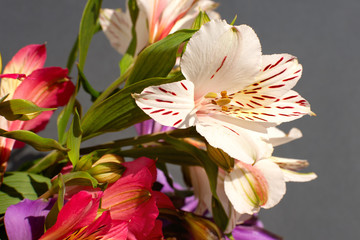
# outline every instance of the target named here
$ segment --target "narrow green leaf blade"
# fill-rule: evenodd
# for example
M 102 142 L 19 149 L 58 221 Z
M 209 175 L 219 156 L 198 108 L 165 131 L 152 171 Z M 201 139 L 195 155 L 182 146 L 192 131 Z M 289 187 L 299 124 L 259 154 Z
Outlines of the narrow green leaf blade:
M 169 35 L 165 38 L 149 46 L 142 51 L 137 58 L 132 72 L 127 82 L 127 86 L 135 83 L 144 79 L 156 77 L 166 77 L 172 69 L 174 67 L 178 50 L 181 43 L 188 40 L 192 36 L 196 30 L 181 30 Z
M 40 196 L 50 188 L 51 184 L 50 179 L 39 175 L 29 173 L 21 172 L 7 172 L 5 174 L 4 181 L 0 188 L 0 214 L 3 214 L 10 205 L 16 204 L 25 198 L 33 200 L 37 199 Z
M 44 138 L 30 131 L 22 130 L 10 131 L 6 131 L 2 129 L 0 129 L 0 136 L 1 136 L 21 141 L 26 143 L 30 145 L 34 148 L 39 151 L 45 151 L 58 150 L 64 152 L 68 151 L 68 149 L 63 147 L 63 146 L 56 141 L 56 140 L 48 138 Z
M 132 85 L 121 90 L 99 103 L 92 105 L 82 120 L 83 138 L 87 139 L 106 132 L 118 131 L 131 126 L 136 123 L 143 121 L 149 118 L 136 104 L 131 94 L 134 93 L 141 92 L 146 87 L 150 85 L 160 85 L 160 84 L 178 81 L 183 79 L 182 74 L 178 74 L 172 78 L 155 78 L 147 79 Z
M 69 72 L 69 76 L 71 72 L 74 64 L 78 55 L 79 38 L 78 36 L 77 36 L 73 46 L 68 57 L 67 63 L 66 65 Z
M 4 116 L 8 121 L 21 120 L 26 121 L 32 119 L 36 117 L 41 113 L 45 111 L 49 111 L 56 110 L 56 108 L 43 108 L 39 107 L 31 101 L 22 99 L 12 99 L 0 103 L 0 115 Z
M 216 190 L 217 186 L 218 168 L 216 164 L 210 160 L 206 152 L 190 144 L 178 139 L 168 136 L 165 140 L 176 148 L 180 151 L 184 151 L 190 154 L 196 158 L 201 162 L 208 177 L 212 194 L 212 209 L 214 213 L 214 220 L 217 225 L 224 231 L 228 223 L 228 218 L 224 209 L 218 197 Z
M 97 28 L 98 28 L 97 23 L 100 10 L 102 2 L 102 0 L 88 0 L 83 13 L 80 25 L 79 36 L 79 68 L 83 71 L 86 59 L 89 46 L 94 33 L 95 33 Z
M 80 118 L 76 109 L 75 110 L 74 117 L 68 133 L 67 143 L 67 147 L 71 150 L 69 151 L 68 152 L 68 156 L 73 166 L 75 166 L 79 159 L 80 153 L 79 154 L 82 135 L 82 131 L 80 123 Z
M 90 94 L 92 100 L 94 101 L 100 94 L 100 92 L 96 91 L 90 84 L 82 71 L 78 65 L 78 69 L 79 79 L 82 84 L 83 87 L 85 91 L 86 92 Z

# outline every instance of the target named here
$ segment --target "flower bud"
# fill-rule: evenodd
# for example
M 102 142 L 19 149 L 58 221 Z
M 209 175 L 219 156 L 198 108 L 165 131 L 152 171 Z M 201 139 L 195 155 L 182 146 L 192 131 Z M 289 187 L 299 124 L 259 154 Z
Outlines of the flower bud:
M 99 182 L 102 183 L 108 182 L 106 183 L 113 183 L 118 180 L 121 176 L 125 169 L 125 167 L 119 163 L 111 162 L 105 162 L 97 164 L 87 171 Z
M 218 148 L 212 147 L 211 145 L 207 144 L 207 151 L 208 155 L 213 162 L 217 165 L 223 169 L 228 172 L 230 172 L 233 170 L 234 166 L 234 159 L 222 150 Z
M 223 239 L 221 230 L 217 226 L 217 225 L 210 220 L 204 217 L 198 216 L 194 214 L 188 212 L 184 212 L 179 210 L 165 209 L 160 209 L 159 219 L 163 221 L 163 233 L 165 238 L 168 239 L 174 238 L 177 239 L 212 239 L 216 240 Z

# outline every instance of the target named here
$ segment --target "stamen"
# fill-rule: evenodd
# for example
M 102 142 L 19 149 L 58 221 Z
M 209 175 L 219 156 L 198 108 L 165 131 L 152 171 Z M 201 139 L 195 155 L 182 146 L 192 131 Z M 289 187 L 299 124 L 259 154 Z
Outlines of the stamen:
M 229 98 L 222 98 L 216 101 L 216 103 L 217 105 L 222 106 L 229 104 L 231 101 Z
M 204 97 L 205 98 L 216 98 L 217 97 L 217 93 L 211 92 L 207 93 Z
M 221 97 L 224 98 L 228 98 L 227 91 L 221 91 Z

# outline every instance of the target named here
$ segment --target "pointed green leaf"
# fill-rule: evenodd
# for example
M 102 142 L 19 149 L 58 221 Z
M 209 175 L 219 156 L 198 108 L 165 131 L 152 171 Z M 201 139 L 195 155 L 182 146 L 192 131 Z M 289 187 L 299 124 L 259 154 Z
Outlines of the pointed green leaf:
M 83 71 L 86 59 L 89 46 L 94 33 L 95 33 L 97 28 L 98 28 L 97 24 L 100 8 L 101 8 L 102 0 L 88 0 L 88 1 L 83 12 L 83 13 L 80 25 L 79 36 L 79 68 Z
M 63 180 L 66 186 L 81 185 L 87 186 L 91 186 L 95 189 L 98 185 L 98 181 L 94 178 L 87 172 L 83 171 L 75 171 L 77 172 L 73 172 L 63 175 Z M 57 178 L 53 183 L 53 187 L 51 187 L 55 190 L 58 190 L 59 185 L 59 181 Z
M 10 99 L 12 100 L 5 101 L 0 103 L 0 115 L 4 116 L 6 119 L 10 121 L 19 120 L 25 121 L 30 120 L 36 117 L 41 113 L 45 111 L 52 111 L 57 109 L 55 108 L 43 108 L 39 107 L 32 102 L 28 100 L 20 99 Z
M 62 208 L 64 204 L 65 186 L 65 184 L 61 172 L 58 176 L 59 185 L 58 196 L 56 202 L 48 214 L 45 221 L 45 228 L 48 229 L 50 228 L 56 223 L 58 214 Z
M 79 38 L 78 36 L 77 36 L 73 46 L 68 57 L 67 63 L 66 65 L 69 72 L 69 76 L 72 70 L 72 68 L 75 62 L 78 55 Z
M 82 135 L 82 131 L 80 123 L 80 118 L 76 109 L 75 110 L 74 117 L 67 136 L 68 136 L 67 141 L 67 147 L 71 150 L 68 153 L 69 158 L 74 167 L 77 163 L 79 159 L 80 153 L 79 153 Z
M 160 85 L 160 84 L 178 81 L 183 79 L 182 74 L 178 74 L 172 78 L 155 78 L 147 79 L 132 85 L 121 90 L 101 102 L 97 104 L 93 104 L 83 118 L 82 121 L 83 136 L 84 140 L 96 136 L 105 132 L 112 132 L 121 130 L 131 126 L 136 123 L 143 121 L 149 118 L 136 104 L 131 94 L 141 92 L 146 87 L 152 85 Z
M 210 21 L 210 19 L 208 15 L 204 11 L 200 11 L 198 15 L 195 19 L 193 23 L 191 28 L 194 29 L 199 30 L 202 25 Z
M 196 30 L 180 30 L 149 46 L 142 51 L 137 58 L 134 64 L 133 70 L 126 84 L 128 86 L 144 79 L 156 77 L 166 77 L 172 69 L 174 67 L 178 50 L 181 43 L 188 40 L 192 36 Z
M 125 157 L 129 157 L 136 158 L 140 157 L 145 156 L 152 159 L 157 159 L 158 162 L 164 163 L 168 163 L 185 166 L 201 166 L 201 162 L 200 162 L 195 158 L 191 155 L 185 152 L 177 150 L 173 147 L 169 146 L 163 146 L 159 147 L 151 147 L 141 148 L 141 147 L 117 152 L 118 155 Z
M 65 152 L 69 150 L 68 149 L 64 147 L 55 140 L 53 139 L 40 137 L 40 136 L 30 131 L 22 130 L 10 131 L 6 131 L 2 129 L 0 129 L 0 136 L 10 138 L 24 142 L 30 145 L 34 148 L 39 151 L 46 151 L 57 150 Z
M 90 94 L 92 101 L 93 101 L 101 94 L 93 88 L 88 81 L 85 76 L 81 69 L 80 69 L 78 65 L 78 69 L 79 79 L 82 84 L 85 91 L 86 92 Z
M 214 215 L 214 220 L 217 225 L 224 231 L 228 223 L 228 218 L 224 209 L 218 197 L 216 190 L 217 186 L 218 168 L 216 164 L 210 160 L 206 152 L 190 144 L 183 141 L 170 136 L 164 139 L 168 143 L 174 146 L 177 150 L 187 152 L 193 156 L 201 162 L 208 177 L 209 182 L 211 191 L 213 196 L 212 199 L 212 208 Z
M 5 174 L 4 181 L 0 188 L 0 215 L 6 212 L 7 207 L 11 205 L 16 204 L 25 198 L 35 200 L 50 188 L 51 184 L 50 179 L 39 175 L 29 173 L 21 172 L 7 172 Z
M 122 58 L 119 64 L 120 69 L 121 73 L 122 74 L 123 74 L 128 70 L 130 66 L 133 62 L 134 58 L 129 54 L 126 53 Z
M 58 162 L 61 160 L 65 159 L 65 154 L 64 156 L 63 152 L 57 151 L 52 151 L 34 164 L 33 166 L 28 169 L 27 168 L 27 172 L 34 173 L 38 173 L 48 168 L 57 162 Z

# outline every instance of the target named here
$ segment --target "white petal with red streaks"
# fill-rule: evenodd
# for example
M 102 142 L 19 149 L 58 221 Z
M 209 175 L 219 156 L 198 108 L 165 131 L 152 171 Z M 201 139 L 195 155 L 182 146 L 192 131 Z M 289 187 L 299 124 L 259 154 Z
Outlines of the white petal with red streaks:
M 267 106 L 250 109 L 242 109 L 238 111 L 233 110 L 227 114 L 233 116 L 242 117 L 248 120 L 262 122 L 270 122 L 279 124 L 283 122 L 286 122 L 294 120 L 308 114 L 312 115 L 313 113 L 311 112 L 309 103 L 296 92 L 291 90 L 286 93 L 282 98 Z
M 263 126 L 250 126 L 254 125 L 249 122 L 240 120 L 243 126 L 235 125 L 228 121 L 228 122 L 207 116 L 198 116 L 198 122 L 196 124 L 196 129 L 213 147 L 220 148 L 232 157 L 241 161 L 251 164 L 265 156 L 270 156 L 272 151 L 272 146 L 266 142 L 266 134 L 258 131 L 247 130 L 250 129 L 255 129 L 260 130 Z
M 282 96 L 291 89 L 292 89 L 300 78 L 302 73 L 302 67 L 294 56 L 287 54 L 275 54 L 273 55 L 264 55 L 262 58 L 263 62 L 262 65 L 262 69 L 256 77 L 254 82 L 243 90 L 238 92 L 233 95 L 233 103 L 240 102 L 245 108 L 250 109 L 254 107 L 259 107 L 268 105 L 272 103 Z
M 109 39 L 110 43 L 119 53 L 124 54 L 127 50 L 131 41 L 132 37 L 132 33 L 131 32 L 132 28 L 132 24 L 130 16 L 129 11 L 124 12 L 120 9 L 102 9 L 100 12 L 99 21 L 102 28 L 107 38 Z M 147 44 L 148 40 L 148 31 L 146 27 L 146 20 L 144 14 L 140 11 L 136 24 L 137 43 L 136 50 L 136 54 L 140 52 Z
M 245 25 L 236 26 L 228 25 L 225 21 L 213 20 L 203 25 L 199 31 L 193 35 L 188 44 L 185 52 L 182 58 L 181 65 L 182 72 L 187 79 L 195 83 L 195 100 L 210 92 L 220 92 L 224 90 L 235 91 L 242 89 L 254 81 L 255 76 L 261 70 L 261 48 L 259 40 L 255 32 L 249 27 Z
M 133 94 L 137 105 L 147 114 L 156 121 L 165 126 L 172 126 L 178 128 L 186 128 L 194 125 L 196 118 L 195 111 L 193 114 L 194 104 L 193 95 L 194 87 L 191 81 L 184 80 L 183 81 L 148 87 L 143 90 L 141 94 Z

